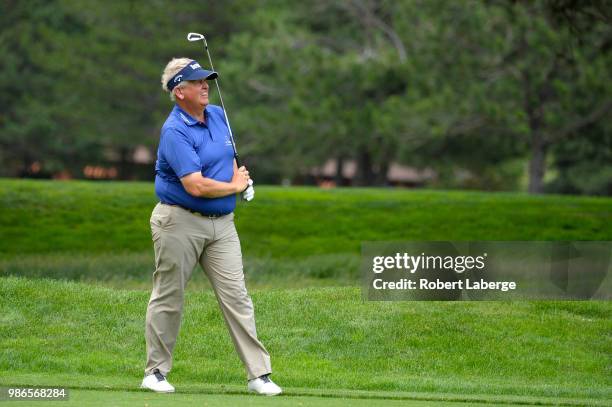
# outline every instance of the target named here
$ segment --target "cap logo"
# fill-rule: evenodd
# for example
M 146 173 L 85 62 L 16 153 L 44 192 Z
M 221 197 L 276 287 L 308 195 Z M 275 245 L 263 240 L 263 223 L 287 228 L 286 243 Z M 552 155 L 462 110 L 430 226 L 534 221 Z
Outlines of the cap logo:
M 204 70 L 198 62 L 194 60 L 189 60 L 191 61 L 180 70 L 167 82 L 166 87 L 170 92 L 183 81 L 186 80 L 190 80 L 194 78 L 200 78 L 206 75 L 209 77 L 216 74 L 216 72 L 210 73 L 212 72 Z

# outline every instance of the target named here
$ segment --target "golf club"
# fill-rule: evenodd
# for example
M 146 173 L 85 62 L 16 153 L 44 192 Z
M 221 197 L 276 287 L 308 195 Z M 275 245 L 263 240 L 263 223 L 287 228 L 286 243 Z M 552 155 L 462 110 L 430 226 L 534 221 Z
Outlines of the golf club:
M 242 165 L 237 151 L 235 142 L 231 128 L 226 110 L 223 100 L 222 95 L 218 81 L 218 78 L 215 78 L 214 81 L 216 86 L 224 116 L 228 130 L 232 146 L 235 160 L 239 169 Z M 209 62 L 211 70 L 215 71 L 210 53 L 208 47 L 206 39 L 204 35 L 199 33 L 190 32 L 187 36 L 187 41 L 194 42 L 202 40 Z M 252 188 L 252 180 L 249 180 L 249 185 L 244 192 L 245 192 Z M 249 201 L 253 198 L 246 200 Z

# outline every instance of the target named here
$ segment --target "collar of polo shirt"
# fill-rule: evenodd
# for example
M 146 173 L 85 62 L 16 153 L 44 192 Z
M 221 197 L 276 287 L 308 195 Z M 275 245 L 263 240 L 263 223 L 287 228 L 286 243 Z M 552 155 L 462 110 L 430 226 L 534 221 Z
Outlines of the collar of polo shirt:
M 191 126 L 197 125 L 200 122 L 194 118 L 188 113 L 185 111 L 177 104 L 176 107 L 178 111 L 179 116 L 183 121 L 186 125 Z M 203 111 L 205 120 L 207 119 L 208 115 L 208 105 Z

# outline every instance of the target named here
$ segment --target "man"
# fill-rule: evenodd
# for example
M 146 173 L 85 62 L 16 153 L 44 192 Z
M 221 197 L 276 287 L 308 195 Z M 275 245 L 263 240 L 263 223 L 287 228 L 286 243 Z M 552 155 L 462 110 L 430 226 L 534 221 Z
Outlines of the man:
M 147 348 L 147 360 L 142 387 L 157 392 L 174 392 L 174 387 L 165 379 L 172 368 L 172 355 L 180 327 L 185 287 L 195 267 L 199 262 L 210 280 L 237 352 L 247 371 L 248 390 L 261 394 L 276 395 L 283 390 L 269 379 L 271 370 L 269 353 L 257 338 L 252 302 L 245 288 L 240 244 L 234 223 L 234 213 L 237 193 L 249 194 L 248 199 L 253 198 L 254 190 L 245 191 L 251 181 L 246 167 L 237 168 L 222 108 L 209 104 L 207 79 L 216 79 L 218 73 L 202 69 L 196 61 L 184 58 L 170 60 L 162 75 L 162 86 L 176 104 L 162 128 L 156 167 L 155 191 L 160 201 L 154 209 L 150 220 L 155 254 L 155 271 L 153 275 L 153 288 L 147 310 L 145 335 Z

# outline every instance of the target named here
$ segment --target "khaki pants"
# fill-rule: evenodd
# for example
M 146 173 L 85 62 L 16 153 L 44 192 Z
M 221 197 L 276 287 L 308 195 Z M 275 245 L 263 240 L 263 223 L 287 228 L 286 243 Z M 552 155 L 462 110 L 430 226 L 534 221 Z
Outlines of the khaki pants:
M 145 334 L 147 349 L 147 359 L 145 374 L 151 374 L 156 368 L 165 376 L 172 368 L 172 355 L 181 323 L 185 287 L 196 265 L 200 264 L 210 280 L 237 352 L 246 369 L 249 380 L 271 372 L 270 357 L 264 346 L 257 338 L 253 305 L 245 287 L 240 243 L 235 227 L 233 213 L 219 218 L 212 219 L 195 214 L 179 207 L 159 203 L 154 209 L 151 218 L 151 225 L 155 254 L 155 271 L 153 275 L 153 288 L 147 310 Z

